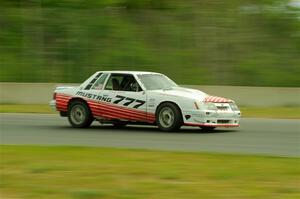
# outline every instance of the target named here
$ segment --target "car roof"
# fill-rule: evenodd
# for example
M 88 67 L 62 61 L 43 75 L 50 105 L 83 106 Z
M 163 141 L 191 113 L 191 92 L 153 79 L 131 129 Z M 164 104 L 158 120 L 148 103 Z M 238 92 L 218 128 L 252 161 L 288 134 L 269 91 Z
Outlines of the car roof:
M 126 74 L 160 74 L 160 73 L 145 71 L 122 71 L 116 70 L 114 71 L 98 71 L 98 73 L 111 73 Z

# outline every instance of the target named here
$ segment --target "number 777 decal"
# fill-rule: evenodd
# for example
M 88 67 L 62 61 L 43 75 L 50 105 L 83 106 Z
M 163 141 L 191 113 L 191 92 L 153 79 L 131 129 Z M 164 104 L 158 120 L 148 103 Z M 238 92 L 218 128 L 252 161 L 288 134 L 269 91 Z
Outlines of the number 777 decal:
M 113 101 L 114 104 L 118 104 L 123 101 L 125 101 L 127 102 L 123 103 L 124 106 L 128 106 L 133 103 L 135 103 L 137 104 L 133 106 L 133 108 L 137 108 L 136 109 L 143 105 L 144 103 L 145 105 L 145 101 L 132 98 L 119 95 L 116 95 L 116 97 L 117 99 Z

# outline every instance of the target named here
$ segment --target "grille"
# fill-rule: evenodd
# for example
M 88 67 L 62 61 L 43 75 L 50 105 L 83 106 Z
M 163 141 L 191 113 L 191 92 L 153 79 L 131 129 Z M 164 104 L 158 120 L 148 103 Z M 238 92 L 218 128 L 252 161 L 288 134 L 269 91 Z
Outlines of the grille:
M 228 109 L 228 107 L 226 106 L 217 106 L 217 109 L 223 111 L 229 110 Z
M 217 120 L 217 123 L 226 124 L 226 123 L 230 123 L 230 120 Z

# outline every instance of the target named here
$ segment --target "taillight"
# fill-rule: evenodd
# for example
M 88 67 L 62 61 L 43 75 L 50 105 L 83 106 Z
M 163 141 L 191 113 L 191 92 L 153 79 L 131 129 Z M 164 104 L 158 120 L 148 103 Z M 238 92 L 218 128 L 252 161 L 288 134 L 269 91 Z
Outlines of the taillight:
M 53 100 L 56 100 L 56 93 L 54 92 L 53 96 Z

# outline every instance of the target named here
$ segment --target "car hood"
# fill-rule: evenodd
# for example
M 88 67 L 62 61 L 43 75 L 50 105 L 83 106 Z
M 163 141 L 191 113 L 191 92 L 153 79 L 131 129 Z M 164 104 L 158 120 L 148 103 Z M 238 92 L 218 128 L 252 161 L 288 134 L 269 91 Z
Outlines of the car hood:
M 164 95 L 168 95 L 182 97 L 190 98 L 196 100 L 204 101 L 204 100 L 208 95 L 205 93 L 199 90 L 186 88 L 182 87 L 174 87 L 170 89 L 168 89 L 154 90 L 150 92 L 157 93 Z
M 162 90 L 156 90 L 152 92 L 158 93 L 162 95 L 169 95 L 173 96 L 184 97 L 195 100 L 205 102 L 224 103 L 229 103 L 234 102 L 233 100 L 224 98 L 223 97 L 211 96 L 199 90 L 186 88 L 182 87 L 174 87 L 170 89 L 164 89 L 166 90 L 160 89 Z

